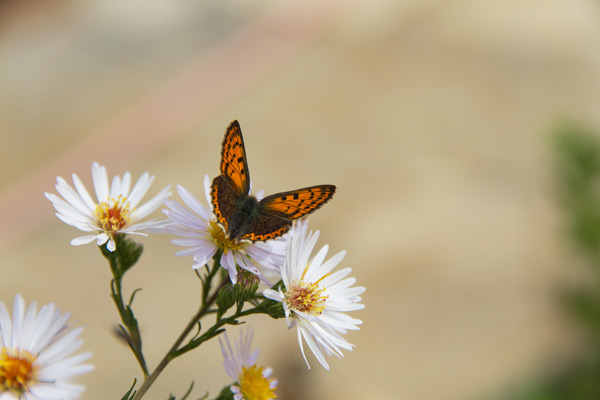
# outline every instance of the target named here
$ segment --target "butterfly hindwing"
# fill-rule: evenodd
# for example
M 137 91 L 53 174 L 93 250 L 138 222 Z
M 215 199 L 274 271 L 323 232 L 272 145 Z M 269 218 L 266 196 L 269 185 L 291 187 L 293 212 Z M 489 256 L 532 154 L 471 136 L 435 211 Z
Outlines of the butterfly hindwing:
M 237 196 L 236 192 L 222 175 L 213 178 L 211 194 L 211 200 L 215 214 L 219 223 L 221 223 L 226 231 L 229 225 L 230 219 L 236 209 L 238 196 Z
M 250 180 L 244 144 L 240 126 L 236 119 L 228 127 L 222 144 L 221 163 L 220 168 L 222 176 L 229 181 L 230 184 L 239 196 L 248 195 L 250 188 Z
M 331 199 L 337 188 L 333 185 L 319 185 L 275 194 L 267 197 L 260 201 L 259 205 L 262 213 L 273 215 L 289 220 L 294 220 L 302 217 L 316 210 Z
M 247 233 L 240 238 L 243 239 L 247 239 L 253 241 L 264 241 L 278 237 L 286 233 L 291 228 L 291 221 L 269 214 L 262 214 L 255 218 L 250 225 Z

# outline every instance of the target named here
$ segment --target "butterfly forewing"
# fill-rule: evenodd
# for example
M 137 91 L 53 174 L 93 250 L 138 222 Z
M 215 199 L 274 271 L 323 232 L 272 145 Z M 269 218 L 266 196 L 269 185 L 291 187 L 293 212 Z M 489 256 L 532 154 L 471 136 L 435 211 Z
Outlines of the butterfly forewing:
M 260 209 L 262 213 L 272 214 L 288 220 L 294 220 L 302 217 L 316 210 L 331 199 L 337 188 L 333 185 L 320 185 L 276 194 L 267 197 L 260 201 Z
M 250 180 L 243 138 L 239 124 L 236 119 L 228 126 L 222 146 L 221 171 L 221 175 L 227 179 L 239 196 L 247 195 L 249 191 Z
M 211 197 L 211 201 L 213 205 L 214 212 L 217 218 L 218 222 L 222 224 L 227 231 L 229 224 L 229 219 L 234 212 L 236 208 L 238 196 L 235 191 L 224 177 L 220 175 L 214 178 L 212 184 Z

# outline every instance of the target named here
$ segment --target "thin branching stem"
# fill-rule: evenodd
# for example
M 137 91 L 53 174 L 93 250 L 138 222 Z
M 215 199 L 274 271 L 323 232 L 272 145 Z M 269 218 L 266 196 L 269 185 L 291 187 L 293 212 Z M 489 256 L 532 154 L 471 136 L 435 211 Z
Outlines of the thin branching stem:
M 148 377 L 149 373 L 142 351 L 136 344 L 140 342 L 137 326 L 132 326 L 123 301 L 122 292 L 122 274 L 118 269 L 118 265 L 116 257 L 108 257 L 109 262 L 113 278 L 111 282 L 111 296 L 117 309 L 123 325 L 126 329 L 126 331 L 122 333 L 126 334 L 126 340 L 140 366 L 145 378 Z M 134 338 L 134 334 L 138 338 L 137 342 Z
M 198 346 L 197 345 L 187 349 L 189 344 L 180 349 L 182 343 L 192 330 L 197 325 L 199 320 L 208 313 L 211 312 L 210 308 L 215 302 L 217 298 L 219 290 L 229 282 L 228 278 L 224 278 L 208 298 L 212 280 L 220 268 L 220 256 L 218 253 L 214 258 L 213 268 L 209 270 L 206 279 L 203 283 L 203 288 L 202 303 L 197 313 L 192 318 L 170 349 L 155 369 L 144 381 L 144 382 L 133 398 L 133 400 L 137 400 L 141 399 L 150 387 L 170 362 L 177 357 Z M 220 321 L 199 338 L 190 342 L 199 342 L 198 345 L 207 339 L 199 340 L 206 336 L 208 332 L 213 332 L 216 330 L 215 326 L 219 325 Z

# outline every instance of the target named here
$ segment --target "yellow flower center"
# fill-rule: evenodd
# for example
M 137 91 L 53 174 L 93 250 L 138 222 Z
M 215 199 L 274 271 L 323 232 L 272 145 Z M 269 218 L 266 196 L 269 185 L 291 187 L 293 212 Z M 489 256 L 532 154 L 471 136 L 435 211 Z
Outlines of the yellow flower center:
M 319 288 L 318 284 L 314 283 L 307 284 L 302 281 L 290 285 L 287 291 L 285 300 L 289 309 L 318 316 L 324 311 L 326 301 L 329 296 L 322 293 L 326 290 Z
M 271 386 L 272 379 L 263 377 L 263 372 L 264 368 L 254 365 L 250 367 L 243 367 L 239 380 L 239 384 L 240 390 L 245 400 L 264 400 L 275 399 L 277 396 Z
M 106 202 L 97 205 L 95 211 L 96 217 L 102 228 L 107 234 L 113 235 L 120 231 L 124 227 L 130 222 L 130 216 L 133 211 L 130 207 L 129 201 L 123 196 L 119 195 L 118 199 L 111 198 Z
M 37 379 L 37 367 L 35 364 L 36 357 L 26 351 L 18 351 L 9 353 L 7 348 L 2 348 L 0 355 L 0 393 L 8 391 L 19 395 L 27 391 L 32 383 L 35 383 Z
M 220 249 L 222 249 L 225 255 L 228 251 L 236 251 L 243 250 L 243 248 L 247 246 L 247 243 L 238 240 L 234 240 L 230 239 L 226 232 L 215 220 L 211 220 L 208 227 L 209 236 L 207 237 Z

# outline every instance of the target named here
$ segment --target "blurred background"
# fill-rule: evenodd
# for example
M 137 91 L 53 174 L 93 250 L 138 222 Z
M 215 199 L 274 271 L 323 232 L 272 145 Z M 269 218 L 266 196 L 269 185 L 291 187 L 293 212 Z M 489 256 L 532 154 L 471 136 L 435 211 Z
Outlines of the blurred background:
M 313 358 L 313 369 L 307 372 L 293 331 L 263 315 L 250 319 L 262 363 L 273 366 L 280 381 L 279 399 L 339 399 L 459 400 L 533 398 L 534 387 L 549 387 L 591 350 L 587 333 L 564 306 L 564 292 L 596 279 L 583 250 L 572 244 L 566 228 L 569 214 L 556 171 L 556 124 L 566 119 L 581 122 L 600 133 L 600 2 L 593 0 L 306 0 L 301 2 L 213 0 L 88 0 L 8 0 L 0 4 L 0 301 L 9 304 L 17 291 L 38 304 L 53 302 L 73 314 L 73 322 L 84 327 L 84 349 L 93 351 L 94 372 L 79 379 L 88 387 L 83 399 L 119 399 L 140 374 L 133 356 L 110 333 L 118 318 L 109 296 L 110 270 L 95 245 L 72 247 L 68 242 L 81 233 L 59 221 L 43 191 L 55 191 L 56 177 L 77 173 L 91 190 L 90 166 L 93 160 L 107 166 L 110 175 L 131 171 L 135 179 L 146 170 L 157 176 L 150 197 L 168 184 L 181 184 L 201 197 L 203 175 L 217 175 L 221 141 L 229 121 L 238 119 L 243 129 L 254 186 L 270 193 L 321 183 L 337 184 L 336 198 L 311 218 L 311 228 L 321 230 L 320 244 L 348 252 L 343 263 L 367 290 L 362 299 L 367 308 L 352 315 L 365 321 L 362 329 L 347 336 L 357 347 L 323 371 Z M 156 235 L 139 240 L 146 246 L 141 262 L 125 277 L 124 290 L 143 288 L 134 302 L 150 367 L 156 365 L 197 308 L 199 285 L 188 258 L 176 258 L 170 235 Z M 194 379 L 196 398 L 209 391 L 213 397 L 228 382 L 216 340 L 174 361 L 149 392 L 148 399 L 166 399 L 170 392 L 180 397 Z M 593 147 L 593 133 L 582 148 Z

